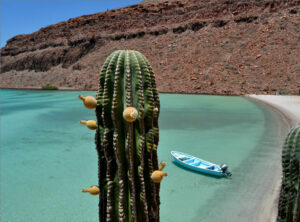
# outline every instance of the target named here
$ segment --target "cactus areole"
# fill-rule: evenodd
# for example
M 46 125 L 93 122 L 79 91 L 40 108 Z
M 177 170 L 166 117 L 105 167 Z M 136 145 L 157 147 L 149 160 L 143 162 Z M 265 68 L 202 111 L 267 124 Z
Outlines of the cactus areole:
M 99 219 L 101 222 L 108 221 L 116 222 L 121 221 L 129 222 L 134 221 L 138 222 L 159 221 L 159 206 L 160 202 L 159 195 L 160 184 L 152 182 L 151 175 L 158 168 L 157 147 L 159 138 L 158 123 L 160 104 L 153 71 L 146 58 L 140 53 L 136 51 L 126 50 L 120 50 L 112 53 L 106 60 L 102 68 L 99 81 L 99 88 L 96 99 L 97 100 L 96 113 L 98 125 L 95 138 L 96 147 L 98 154 L 98 165 L 99 169 L 98 173 L 100 194 L 99 199 Z

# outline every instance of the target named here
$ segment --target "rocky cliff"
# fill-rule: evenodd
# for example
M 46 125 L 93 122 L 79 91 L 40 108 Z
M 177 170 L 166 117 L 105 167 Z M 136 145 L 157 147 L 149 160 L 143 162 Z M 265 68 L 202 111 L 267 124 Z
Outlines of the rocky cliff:
M 142 52 L 149 60 L 156 74 L 158 89 L 162 92 L 217 94 L 236 95 L 250 93 L 273 94 L 278 90 L 298 94 L 300 85 L 300 0 L 274 0 L 270 1 L 262 0 L 243 1 L 239 0 L 191 0 L 187 1 L 169 1 L 150 2 L 110 11 L 70 19 L 64 22 L 45 27 L 32 34 L 16 36 L 7 41 L 7 45 L 1 49 L 1 63 L 0 88 L 37 88 L 49 84 L 68 89 L 96 89 L 100 70 L 105 58 L 113 51 L 119 49 L 133 49 Z

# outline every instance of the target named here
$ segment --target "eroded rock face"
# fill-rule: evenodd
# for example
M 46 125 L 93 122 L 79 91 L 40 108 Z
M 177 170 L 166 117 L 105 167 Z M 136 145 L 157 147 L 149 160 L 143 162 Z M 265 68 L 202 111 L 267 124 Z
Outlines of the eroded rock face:
M 142 52 L 149 60 L 156 74 L 159 92 L 168 92 L 238 95 L 248 93 L 273 94 L 278 90 L 286 90 L 293 94 L 298 94 L 300 86 L 300 1 L 254 1 L 209 0 L 195 1 L 171 1 L 140 4 L 96 14 L 69 19 L 68 21 L 49 26 L 29 35 L 20 35 L 8 40 L 7 45 L 1 49 L 1 61 L 0 88 L 39 88 L 43 85 L 52 84 L 61 88 L 80 89 L 96 89 L 98 84 L 98 75 L 106 57 L 113 51 L 119 49 L 130 49 Z

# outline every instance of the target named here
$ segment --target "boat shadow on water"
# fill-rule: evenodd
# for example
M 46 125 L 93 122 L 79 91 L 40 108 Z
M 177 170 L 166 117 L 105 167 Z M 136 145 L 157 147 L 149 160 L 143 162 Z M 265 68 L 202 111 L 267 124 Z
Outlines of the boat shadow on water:
M 185 167 L 174 161 L 172 161 L 172 163 L 183 170 L 196 174 L 204 176 L 209 178 L 222 179 L 231 179 L 225 176 L 219 176 L 208 174 L 201 172 L 190 169 Z

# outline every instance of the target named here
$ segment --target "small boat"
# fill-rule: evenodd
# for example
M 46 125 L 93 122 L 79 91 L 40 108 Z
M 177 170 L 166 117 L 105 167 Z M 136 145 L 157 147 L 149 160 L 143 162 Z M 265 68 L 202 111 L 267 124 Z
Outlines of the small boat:
M 232 175 L 228 170 L 228 166 L 227 168 L 226 164 L 218 165 L 201 159 L 184 153 L 175 151 L 171 151 L 174 161 L 183 166 L 193 170 L 213 175 L 218 176 L 226 176 L 230 177 Z

